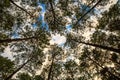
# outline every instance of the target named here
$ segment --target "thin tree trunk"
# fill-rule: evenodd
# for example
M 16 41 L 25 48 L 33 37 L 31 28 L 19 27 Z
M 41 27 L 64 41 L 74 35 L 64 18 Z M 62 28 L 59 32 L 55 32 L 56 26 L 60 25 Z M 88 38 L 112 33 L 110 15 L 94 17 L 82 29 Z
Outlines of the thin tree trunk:
M 96 0 L 92 0 L 86 7 L 86 8 L 83 9 L 83 13 L 92 3 Z
M 95 64 L 103 69 L 105 68 L 102 66 L 97 62 L 88 56 L 89 59 L 95 63 Z M 108 70 L 105 72 L 107 72 L 111 75 L 113 76 L 118 80 L 120 80 L 120 78 L 114 74 L 112 73 Z
M 49 71 L 48 75 L 48 79 L 46 80 L 50 80 L 52 71 L 54 59 L 53 57 L 52 61 Z
M 25 9 L 16 4 L 13 0 L 8 0 L 17 7 L 21 9 L 21 10 L 25 12 L 32 17 L 34 17 L 32 14 Z
M 52 54 L 52 61 L 49 71 L 48 75 L 48 79 L 46 80 L 50 80 L 52 71 L 53 66 L 54 62 L 55 54 Z
M 51 9 L 53 16 L 55 22 L 55 12 L 53 7 L 52 0 L 49 0 L 50 5 L 51 7 Z
M 56 22 L 57 20 L 56 19 L 55 12 L 53 7 L 52 0 L 49 0 L 49 1 L 51 8 L 52 13 L 54 20 L 54 27 L 56 27 Z
M 103 0 L 99 0 L 95 5 L 84 14 L 81 16 L 75 24 L 74 27 L 80 22 L 78 21 L 80 21 L 90 12 Z
M 4 80 L 9 80 L 19 71 L 28 63 L 33 59 L 31 58 L 27 60 L 27 61 L 14 71 L 13 70 L 12 74 L 11 74 Z
M 118 49 L 106 46 L 95 44 L 85 42 L 74 40 L 76 39 L 72 39 L 72 41 L 73 41 L 87 45 L 99 48 L 106 50 L 112 51 L 118 53 L 120 53 L 120 49 Z
M 22 38 L 10 39 L 6 39 L 4 40 L 0 39 L 0 43 L 5 43 L 16 42 L 26 40 L 37 39 L 37 37 L 31 37 L 27 38 Z

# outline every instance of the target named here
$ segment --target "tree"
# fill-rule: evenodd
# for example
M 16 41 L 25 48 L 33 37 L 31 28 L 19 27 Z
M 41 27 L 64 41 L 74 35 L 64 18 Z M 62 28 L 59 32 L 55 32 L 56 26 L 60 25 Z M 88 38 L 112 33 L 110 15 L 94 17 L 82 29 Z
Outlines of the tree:
M 96 77 L 106 80 L 112 79 L 116 80 L 120 79 L 119 75 L 120 59 L 119 55 L 120 51 L 120 47 L 119 22 L 119 1 L 114 5 L 107 11 L 103 11 L 102 9 L 105 5 L 110 4 L 110 0 L 89 0 L 83 1 L 85 0 L 14 0 L 3 0 L 0 4 L 0 19 L 1 17 L 0 24 L 1 28 L 0 29 L 0 54 L 4 53 L 6 46 L 9 46 L 11 52 L 16 53 L 14 56 L 15 60 L 11 61 L 8 59 L 1 56 L 0 55 L 1 67 L 0 67 L 2 79 L 7 80 L 15 79 L 24 80 L 56 80 L 61 79 L 72 80 L 76 79 L 83 80 L 92 80 Z M 52 35 L 57 33 L 66 37 L 66 43 L 61 45 L 52 45 L 48 43 L 52 37 Z M 91 20 L 93 16 L 98 19 L 98 23 L 96 27 L 92 27 Z M 94 31 L 90 33 L 89 39 L 88 41 L 84 34 L 87 30 L 94 29 Z M 41 71 L 38 76 L 36 74 L 37 70 Z M 45 48 L 50 49 L 48 52 L 44 51 Z M 102 17 L 98 16 L 102 13 Z M 99 13 L 99 10 L 103 12 Z M 44 64 L 46 60 L 47 64 Z M 12 77 L 16 75 L 16 78 Z
M 82 37 L 84 37 L 84 36 L 77 34 L 76 35 L 69 33 L 67 36 L 67 41 L 66 45 L 70 45 L 72 49 L 77 50 L 76 48 L 78 48 L 78 51 L 75 52 L 81 52 L 80 54 L 81 57 L 79 58 L 81 62 L 81 63 L 80 67 L 84 67 L 79 70 L 84 69 L 84 71 L 83 72 L 87 74 L 87 73 L 92 75 L 91 77 L 95 76 L 96 74 L 98 77 L 101 77 L 102 76 L 102 78 L 104 80 L 112 78 L 111 79 L 119 80 L 119 73 L 116 71 L 118 71 L 119 63 L 118 65 L 119 60 L 118 60 L 120 57 L 118 59 L 117 55 L 118 57 L 120 52 L 119 49 L 120 50 L 118 46 L 119 44 L 119 29 L 115 29 L 115 26 L 119 25 L 120 24 L 115 24 L 114 21 L 117 22 L 115 23 L 119 22 L 118 16 L 119 11 L 117 10 L 119 10 L 117 6 L 119 5 L 118 3 L 114 5 L 110 8 L 110 10 L 109 11 L 104 13 L 102 18 L 99 19 L 99 24 L 96 28 L 95 32 L 92 35 L 90 39 L 91 39 L 86 42 Z M 110 66 L 104 69 L 108 69 L 104 71 L 106 72 L 104 72 L 100 74 L 102 75 L 100 76 L 99 73 L 99 71 L 105 70 L 103 69 L 99 70 L 100 65 L 102 65 L 101 67 L 102 69 L 102 66 L 108 66 L 108 64 L 112 64 L 115 66 L 113 67 Z M 89 54 L 86 54 L 87 52 L 82 53 L 81 50 L 81 48 L 82 44 L 87 47 L 87 49 Z M 113 50 L 112 49 L 112 48 L 117 49 L 118 51 L 119 52 L 114 51 L 111 53 L 109 52 Z M 79 78 L 84 79 L 88 77 L 86 76 L 84 76 Z M 97 70 L 95 72 L 91 71 L 90 73 L 90 70 L 92 70 L 95 69 Z M 93 69 L 86 68 L 86 66 L 88 67 L 92 67 Z M 114 55 L 115 62 L 113 59 L 112 61 Z M 86 48 L 82 48 L 83 50 Z M 87 55 L 91 55 L 90 57 Z M 94 66 L 91 64 L 95 64 Z M 111 49 L 108 49 L 107 48 L 110 48 L 111 48 Z M 76 45 L 80 44 L 79 45 L 79 46 Z M 89 60 L 86 59 L 89 58 Z M 93 63 L 90 62 L 93 61 Z M 103 73 L 104 73 L 106 74 L 104 75 Z M 104 49 L 104 50 L 100 50 L 103 49 Z M 97 72 L 98 72 L 98 73 L 94 73 Z M 112 27 L 113 25 L 114 27 Z M 104 45 L 108 45 L 106 46 Z M 116 58 L 115 56 L 116 54 Z M 117 60 L 117 64 L 116 62 Z M 88 69 L 89 71 L 87 71 Z M 112 13 L 113 12 L 115 13 Z M 105 48 L 106 47 L 106 48 L 105 50 Z M 89 61 L 90 60 L 92 61 Z M 82 76 L 82 73 L 81 74 Z
M 65 44 L 73 43 L 77 43 L 75 42 L 83 44 L 94 47 L 100 48 L 106 50 L 112 51 L 115 52 L 120 53 L 120 49 L 116 49 L 108 46 L 105 46 L 97 44 L 84 42 L 79 40 L 75 39 L 74 38 L 71 34 L 66 35 L 68 36 L 67 42 L 69 42 Z

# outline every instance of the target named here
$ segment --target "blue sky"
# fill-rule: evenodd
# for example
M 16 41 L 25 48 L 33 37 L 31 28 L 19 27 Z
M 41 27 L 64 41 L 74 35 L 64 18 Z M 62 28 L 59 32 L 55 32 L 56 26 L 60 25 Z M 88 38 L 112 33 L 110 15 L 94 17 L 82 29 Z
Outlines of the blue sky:
M 50 30 L 48 28 L 48 26 L 44 20 L 44 14 L 46 10 L 45 5 L 46 4 L 38 3 L 38 6 L 41 6 L 41 10 L 42 9 L 40 13 L 43 13 L 41 14 L 40 15 L 38 19 L 38 21 L 42 21 L 43 22 L 42 25 L 45 26 L 43 25 L 47 26 L 46 29 L 46 30 Z M 61 43 L 66 41 L 66 38 L 63 36 L 59 36 L 61 35 L 57 34 L 52 36 L 54 38 L 50 41 L 53 43 L 56 43 L 60 45 L 64 43 Z M 13 58 L 12 51 L 11 53 L 10 49 L 8 45 L 5 49 L 3 54 L 2 55 L 2 56 L 7 57 L 12 60 Z M 13 36 L 11 37 L 18 38 L 19 36 L 17 33 L 16 28 L 14 31 L 16 32 L 13 32 Z M 72 29 L 70 24 L 66 26 L 69 32 L 71 29 Z M 114 2 L 111 4 L 114 4 L 118 1 L 116 0 L 111 0 Z M 109 10 L 109 5 L 103 8 L 107 10 L 108 8 Z M 37 24 L 35 23 L 34 22 L 33 27 L 37 27 Z M 98 12 L 99 14 L 99 12 L 98 8 L 97 11 L 95 8 L 97 14 Z M 120 1 L 120 0 L 119 0 L 119 1 Z
M 39 8 L 40 6 L 41 10 L 39 13 L 39 16 L 36 22 L 32 24 L 33 28 L 33 29 L 37 27 L 41 27 L 47 31 L 51 31 L 49 29 L 49 25 L 48 25 L 46 21 L 45 23 L 44 16 L 44 15 L 46 11 L 46 5 L 43 3 L 38 2 L 37 4 Z M 63 39 L 61 38 L 66 39 L 64 37 L 59 35 L 60 34 L 54 34 L 56 35 L 52 35 L 52 41 L 54 41 L 54 42 L 59 44 L 60 45 L 64 45 L 62 44 L 66 42 L 65 41 L 64 39 L 63 41 L 64 42 L 62 43 L 58 41 L 62 41 L 61 39 Z M 67 23 L 65 32 L 69 33 L 72 29 L 72 24 L 68 24 Z M 18 35 L 17 30 L 16 28 L 12 34 L 13 35 L 12 38 L 19 38 L 19 33 Z M 87 11 L 91 8 L 90 7 L 83 4 L 81 4 L 81 6 L 84 10 L 85 8 L 85 11 Z M 100 10 L 95 8 L 94 11 L 95 14 L 100 15 L 101 13 L 101 11 L 98 11 Z M 95 18 L 94 17 L 90 17 L 91 21 L 93 21 L 91 20 Z M 42 25 L 38 25 L 37 22 L 40 22 L 41 24 Z M 87 14 L 92 16 L 94 15 L 91 14 Z M 58 0 L 56 0 L 56 1 L 57 1 Z M 116 1 L 117 1 L 118 0 L 116 0 Z M 61 44 L 60 44 L 60 43 L 61 43 Z

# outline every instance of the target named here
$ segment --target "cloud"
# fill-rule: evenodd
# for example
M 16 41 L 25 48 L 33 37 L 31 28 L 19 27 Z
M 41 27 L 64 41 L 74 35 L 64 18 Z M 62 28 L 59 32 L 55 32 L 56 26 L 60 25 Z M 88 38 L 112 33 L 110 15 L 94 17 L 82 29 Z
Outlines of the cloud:
M 14 60 L 13 55 L 14 54 L 10 51 L 10 47 L 8 46 L 7 46 L 4 51 L 5 52 L 1 54 L 1 56 L 6 57 L 11 60 Z
M 57 35 L 52 35 L 52 40 L 51 38 L 50 43 L 51 45 L 56 44 L 61 45 L 65 43 L 66 41 L 66 37 L 64 36 L 59 35 L 61 34 L 55 34 Z

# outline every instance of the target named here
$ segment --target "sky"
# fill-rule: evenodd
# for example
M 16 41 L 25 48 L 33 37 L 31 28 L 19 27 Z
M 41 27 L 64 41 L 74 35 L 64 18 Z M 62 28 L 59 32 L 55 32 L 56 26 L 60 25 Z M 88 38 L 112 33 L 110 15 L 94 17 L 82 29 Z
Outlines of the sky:
M 52 35 L 52 40 L 50 42 L 52 45 L 54 43 L 60 45 L 65 43 L 66 41 L 66 40 L 65 36 L 60 36 L 60 34 L 54 34 L 56 35 Z M 109 10 L 110 6 L 116 3 L 118 0 L 111 0 L 109 1 L 113 3 L 109 4 L 107 4 L 104 8 L 102 7 L 96 7 L 99 9 L 95 9 L 95 12 L 99 15 L 100 15 L 101 18 L 103 16 L 99 14 L 104 11 Z M 89 39 L 91 34 L 95 31 L 93 27 L 92 29 L 90 30 L 91 29 L 86 29 L 84 34 L 83 35 L 88 39 Z M 94 28 L 98 23 L 97 18 L 95 16 L 91 16 L 90 18 L 90 22 L 91 21 Z M 70 29 L 72 29 L 70 24 L 68 24 L 67 26 L 66 24 L 67 30 L 68 32 L 72 30 Z M 101 10 L 101 11 L 98 10 L 102 9 Z M 86 0 L 82 0 L 84 1 Z
M 61 34 L 53 34 L 51 35 L 52 37 L 51 41 L 50 39 L 50 44 L 53 45 L 54 44 L 63 45 L 66 41 L 66 37 L 64 36 L 59 35 Z M 44 16 L 46 9 L 44 4 L 38 3 L 38 7 L 40 7 L 42 9 L 40 13 L 41 13 L 38 19 L 38 21 L 42 20 L 43 22 L 42 26 L 43 25 L 45 25 Z M 13 60 L 13 54 L 15 54 L 11 52 L 9 46 L 7 46 L 6 49 L 5 49 L 3 54 L 2 55 L 2 56 L 7 57 L 12 60 Z M 118 1 L 116 0 L 111 0 L 112 3 L 107 5 L 103 8 L 101 7 L 103 10 L 104 12 L 104 10 L 108 10 L 110 6 L 116 3 Z M 91 32 L 95 31 L 94 30 L 94 29 L 90 31 L 89 30 L 88 28 L 83 35 L 87 37 L 89 39 Z M 95 16 L 91 16 L 91 21 L 93 21 L 93 25 L 94 25 L 98 24 L 97 20 Z M 66 25 L 68 31 L 70 31 L 72 29 L 70 24 Z M 33 27 L 36 27 L 36 24 L 33 24 Z M 47 30 L 49 29 L 47 28 L 46 28 Z M 18 3 L 19 5 L 19 2 Z M 100 10 L 100 7 L 99 8 Z M 15 36 L 16 38 L 16 35 Z
M 53 44 L 63 45 L 66 41 L 66 37 L 64 36 L 59 35 L 61 34 L 56 34 L 54 35 L 53 33 L 52 38 L 50 41 L 51 46 Z M 85 39 L 88 40 L 90 39 L 90 35 L 96 30 L 94 28 L 88 29 L 90 28 L 86 28 L 85 31 L 85 33 L 83 34 L 82 35 L 87 38 Z M 71 60 L 75 60 L 76 63 L 79 64 L 79 60 L 75 58 L 73 54 L 70 55 L 70 56 L 63 60 L 63 62 L 65 62 Z M 98 24 L 97 19 L 95 16 L 91 16 L 90 19 L 92 23 L 92 24 L 94 27 Z M 41 74 L 42 71 L 45 66 L 48 62 L 47 59 L 48 59 L 47 56 L 43 66 L 42 65 L 42 69 L 37 71 L 36 73 L 39 74 Z M 66 24 L 67 30 L 65 31 L 69 32 L 73 29 L 72 28 L 70 24 L 68 24 L 67 26 Z M 111 5 L 110 3 L 108 6 L 107 4 L 105 8 L 102 9 L 104 10 L 108 10 Z M 93 79 L 96 80 L 100 80 L 97 76 Z M 113 4 L 114 4 L 118 1 L 116 0 L 112 0 L 114 1 Z M 96 11 L 100 11 L 97 9 L 96 9 L 97 10 L 95 11 L 100 14 L 101 13 Z M 100 17 L 101 17 L 101 16 L 100 15 Z
M 53 45 L 53 44 L 64 45 L 64 44 L 66 41 L 66 37 L 64 36 L 59 35 L 61 34 L 51 34 L 52 38 L 50 41 L 50 44 Z M 42 24 L 43 28 L 45 28 L 48 32 L 49 30 L 47 23 L 44 21 L 44 16 L 46 9 L 44 4 L 38 3 L 38 7 L 40 7 L 42 9 L 40 13 L 41 13 L 39 16 L 38 21 L 42 20 Z M 14 60 L 13 55 L 14 54 L 16 53 L 12 53 L 10 50 L 10 48 L 8 45 L 5 49 L 3 54 L 1 54 L 2 56 L 7 57 L 12 60 Z M 114 3 L 106 5 L 103 9 L 103 7 L 98 7 L 98 9 L 102 9 L 102 11 L 101 12 L 109 9 L 109 7 L 117 2 L 117 0 L 110 0 Z M 91 30 L 91 31 L 88 29 L 87 28 L 84 34 L 83 34 L 88 40 L 90 37 L 90 33 L 91 35 L 93 31 L 94 33 L 94 29 Z M 97 20 L 95 16 L 91 16 L 90 19 L 93 23 L 91 24 L 94 26 L 96 26 L 98 24 Z M 67 30 L 68 32 L 72 30 L 71 26 L 69 23 L 67 26 L 66 24 Z M 43 66 L 42 67 L 43 70 L 44 66 L 45 65 L 46 65 L 48 59 L 48 55 L 46 55 L 46 58 Z M 37 26 L 36 23 L 33 23 L 33 27 L 36 27 Z M 41 70 L 36 73 L 40 74 L 42 70 Z M 70 57 L 72 56 L 68 57 L 68 58 L 72 59 L 75 57 Z M 95 76 L 95 80 L 98 80 L 97 76 L 96 78 Z M 14 35 L 15 37 L 18 35 Z M 82 0 L 84 1 L 86 0 Z

